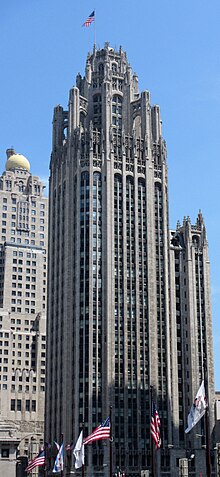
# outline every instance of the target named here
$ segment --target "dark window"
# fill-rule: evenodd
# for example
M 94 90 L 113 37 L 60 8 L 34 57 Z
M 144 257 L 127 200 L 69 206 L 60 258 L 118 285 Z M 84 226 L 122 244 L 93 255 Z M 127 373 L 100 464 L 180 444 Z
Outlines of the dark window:
M 1 453 L 1 457 L 4 458 L 9 458 L 9 448 L 2 448 Z
M 21 400 L 17 400 L 17 411 L 21 411 Z
M 12 399 L 11 402 L 11 411 L 15 411 L 15 399 Z

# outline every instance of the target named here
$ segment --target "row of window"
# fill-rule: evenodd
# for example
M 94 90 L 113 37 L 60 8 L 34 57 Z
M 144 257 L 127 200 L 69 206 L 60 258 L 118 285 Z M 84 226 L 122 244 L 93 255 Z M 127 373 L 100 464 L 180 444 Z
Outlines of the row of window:
M 29 213 L 29 203 L 27 202 L 18 202 L 19 210 L 25 213 Z M 8 206 L 7 205 L 3 205 L 2 208 L 2 210 L 6 211 L 8 210 Z M 45 209 L 45 204 L 40 203 L 40 209 Z M 16 212 L 16 207 L 13 207 L 12 205 L 11 210 L 12 212 Z M 6 204 L 7 202 L 7 198 L 3 198 L 3 203 Z M 34 215 L 36 215 L 36 211 L 35 210 L 31 210 L 31 213 Z M 35 202 L 31 204 L 32 207 L 36 207 L 36 202 Z M 16 202 L 16 201 L 12 203 L 15 204 Z M 14 198 L 13 200 L 15 200 Z
M 32 207 L 36 207 L 36 203 L 37 205 L 36 201 L 31 201 L 31 203 L 27 202 L 24 203 L 28 203 L 26 204 L 31 205 Z M 17 203 L 17 202 L 16 198 L 12 197 L 11 201 L 13 205 Z M 45 209 L 45 205 L 44 203 L 40 203 L 40 207 L 41 209 Z M 7 198 L 5 197 L 3 197 L 3 203 L 6 204 L 7 204 Z
M 36 412 L 36 400 L 28 400 L 12 399 L 11 402 L 11 411 L 29 411 Z
M 15 229 L 11 229 L 11 235 L 15 235 L 17 233 L 18 236 L 23 234 L 22 233 L 20 230 L 18 230 L 16 231 Z M 25 232 L 25 236 L 28 237 L 30 236 L 32 238 L 36 238 L 36 236 L 35 232 L 31 232 L 31 235 L 29 232 Z M 40 234 L 40 239 L 44 239 L 45 238 L 45 234 L 41 233 Z M 6 234 L 6 229 L 4 228 L 2 228 L 2 234 Z M 34 227 L 35 230 L 35 226 L 31 226 Z M 21 224 L 18 225 L 21 226 Z
M 22 312 L 21 308 L 19 307 L 16 308 L 12 306 L 11 308 L 11 312 L 15 312 L 20 313 Z M 24 312 L 27 313 L 35 314 L 36 312 L 36 310 L 34 309 L 25 308 Z M 43 308 L 45 308 L 45 305 L 43 305 Z
M 36 241 L 34 240 L 25 239 L 24 241 L 25 245 L 36 245 Z M 14 239 L 16 238 L 12 237 L 10 238 L 10 242 L 15 243 L 15 242 L 19 244 L 21 244 L 22 243 L 20 238 Z M 1 240 L 3 242 L 7 241 L 6 240 L 6 236 L 2 235 Z M 45 242 L 44 241 L 40 241 L 40 246 L 44 247 L 45 246 Z
M 14 384 L 12 384 L 11 387 L 11 392 L 15 393 L 16 392 L 22 393 L 21 392 L 29 393 L 31 392 L 36 393 L 37 388 L 36 387 L 35 385 L 31 387 L 31 390 L 29 385 L 26 385 L 22 387 L 22 385 L 18 385 L 17 387 L 17 391 Z
M 17 258 L 17 256 L 21 257 L 25 256 L 25 253 L 21 251 L 18 252 L 14 250 L 13 253 L 14 258 L 16 256 Z M 37 254 L 35 253 L 31 253 L 29 252 L 26 254 L 27 258 L 33 258 L 31 259 L 35 258 L 35 259 L 37 258 Z
M 12 282 L 12 288 L 16 288 L 16 282 Z M 22 283 L 18 283 L 17 286 L 18 288 L 22 288 Z M 31 285 L 31 289 L 34 290 L 36 289 L 36 285 Z M 36 278 L 34 277 L 32 277 L 32 282 L 36 282 Z M 28 284 L 26 284 L 26 289 L 30 289 L 30 285 Z M 30 277 L 27 277 L 25 280 L 30 282 Z M 46 286 L 46 280 L 43 280 L 43 285 Z M 19 277 L 18 280 L 21 280 Z
M 14 223 L 13 221 L 16 220 L 16 215 L 14 214 L 12 214 L 11 217 L 12 220 L 11 224 Z M 7 219 L 7 214 L 8 213 L 4 212 L 2 214 L 2 219 Z M 36 223 L 36 219 L 33 215 L 31 218 L 31 222 L 34 223 Z M 40 224 L 44 224 L 45 223 L 45 219 L 41 218 L 40 219 Z M 2 225 L 6 225 L 6 221 L 4 220 L 2 220 Z M 43 211 L 43 215 L 41 214 L 42 215 L 40 216 L 44 216 L 44 212 Z M 10 225 L 13 226 L 15 225 Z

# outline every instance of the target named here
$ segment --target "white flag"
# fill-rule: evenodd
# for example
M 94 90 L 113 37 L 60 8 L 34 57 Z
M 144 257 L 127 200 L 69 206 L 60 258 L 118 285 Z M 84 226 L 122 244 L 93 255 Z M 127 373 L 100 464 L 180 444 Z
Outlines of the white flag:
M 207 406 L 207 404 L 205 398 L 205 394 L 204 381 L 202 381 L 202 383 L 196 395 L 195 399 L 188 416 L 188 427 L 185 431 L 185 433 L 188 433 L 199 421 L 203 416 L 205 414 L 205 410 Z
M 84 464 L 84 452 L 83 435 L 83 431 L 81 431 L 81 432 L 76 443 L 75 447 L 73 451 L 73 454 L 76 460 L 75 461 L 75 468 L 77 469 L 83 466 Z

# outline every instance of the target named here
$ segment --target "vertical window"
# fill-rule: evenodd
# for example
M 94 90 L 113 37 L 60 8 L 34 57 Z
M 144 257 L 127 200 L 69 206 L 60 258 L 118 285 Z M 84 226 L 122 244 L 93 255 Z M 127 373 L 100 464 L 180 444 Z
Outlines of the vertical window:
M 11 411 L 15 411 L 15 399 L 11 399 Z
M 121 130 L 122 128 L 122 98 L 119 96 L 118 95 L 114 95 L 112 99 L 112 126 L 116 129 Z
M 93 123 L 95 130 L 96 128 L 99 130 L 101 129 L 102 119 L 102 98 L 100 94 L 98 94 L 93 97 Z

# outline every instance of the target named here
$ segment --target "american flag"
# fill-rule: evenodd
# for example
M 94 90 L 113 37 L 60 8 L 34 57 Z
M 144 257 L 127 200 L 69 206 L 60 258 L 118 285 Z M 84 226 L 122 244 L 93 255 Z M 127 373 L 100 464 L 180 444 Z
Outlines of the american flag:
M 89 27 L 91 24 L 95 19 L 95 11 L 93 11 L 86 20 L 83 24 L 82 26 Z
M 159 415 L 155 405 L 154 401 L 152 401 L 152 409 L 151 422 L 151 426 L 150 431 L 153 439 L 157 448 L 159 449 L 161 446 L 160 427 L 161 424 Z
M 28 465 L 26 469 L 24 470 L 27 472 L 31 472 L 35 467 L 42 466 L 45 464 L 45 455 L 44 451 L 41 451 L 33 460 L 28 462 Z
M 105 439 L 109 439 L 110 437 L 110 419 L 109 417 L 104 421 L 88 436 L 83 440 L 84 445 L 88 444 L 97 440 Z

